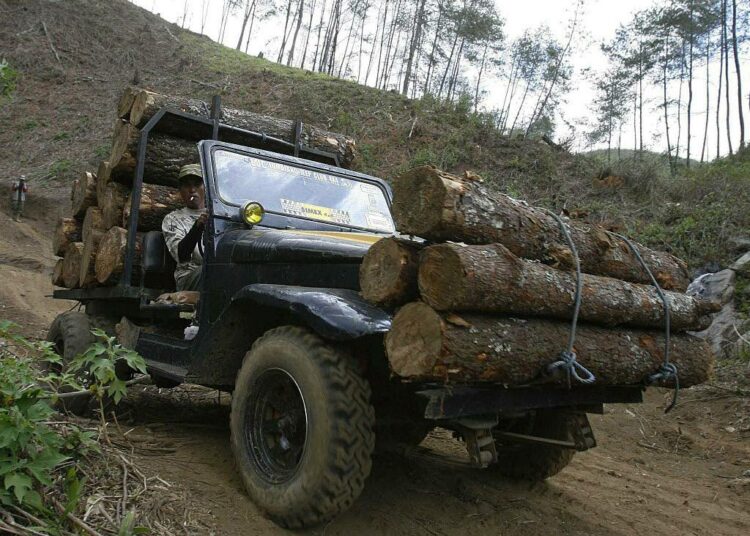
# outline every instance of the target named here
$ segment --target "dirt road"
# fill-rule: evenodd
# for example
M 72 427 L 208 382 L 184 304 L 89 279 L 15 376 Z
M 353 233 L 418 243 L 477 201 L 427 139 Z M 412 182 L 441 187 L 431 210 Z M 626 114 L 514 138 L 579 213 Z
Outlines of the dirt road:
M 542 484 L 515 483 L 468 467 L 462 445 L 444 430 L 437 430 L 409 454 L 378 455 L 366 489 L 352 509 L 329 524 L 307 533 L 333 535 L 367 534 L 444 535 L 471 534 L 568 534 L 572 535 L 683 534 L 737 535 L 750 533 L 750 382 L 744 365 L 739 369 L 740 393 L 726 383 L 684 391 L 679 406 L 668 416 L 661 413 L 667 393 L 650 391 L 644 405 L 608 406 L 604 415 L 591 417 L 600 446 L 579 455 L 561 474 Z M 121 424 L 127 431 L 128 445 L 141 467 L 171 483 L 169 502 L 204 529 L 195 534 L 245 535 L 286 533 L 262 516 L 245 495 L 233 466 L 228 437 L 228 395 L 187 385 L 168 391 L 145 386 L 133 388 L 127 407 L 122 409 Z M 68 198 L 57 193 L 30 202 L 29 218 L 21 223 L 10 222 L 6 205 L 0 205 L 4 231 L 0 235 L 0 319 L 9 318 L 21 324 L 27 335 L 42 335 L 53 316 L 73 305 L 48 299 L 51 289 L 48 275 L 54 260 L 49 252 L 52 224 L 59 210 L 55 198 Z

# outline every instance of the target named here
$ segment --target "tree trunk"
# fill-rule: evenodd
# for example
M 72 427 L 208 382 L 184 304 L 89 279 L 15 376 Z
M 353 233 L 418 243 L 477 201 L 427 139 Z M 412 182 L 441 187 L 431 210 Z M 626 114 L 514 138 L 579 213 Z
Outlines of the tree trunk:
M 718 159 L 720 155 L 720 144 L 721 138 L 720 125 L 720 113 L 722 94 L 723 75 L 724 55 L 724 43 L 723 41 L 724 37 L 723 31 L 720 26 L 720 45 L 719 43 L 720 53 L 719 65 L 720 67 L 718 81 L 717 101 L 716 112 L 716 158 Z
M 53 237 L 52 246 L 53 244 L 53 254 L 57 256 L 63 256 L 69 244 L 81 241 L 81 236 L 82 227 L 80 222 L 73 218 L 61 218 L 58 222 Z
M 168 107 L 206 118 L 210 116 L 210 105 L 198 100 L 158 94 L 144 90 L 139 90 L 130 113 L 130 123 L 141 128 L 161 107 Z M 243 110 L 222 107 L 220 121 L 228 125 L 256 132 L 262 132 L 269 136 L 289 142 L 294 142 L 295 121 L 280 119 Z M 306 124 L 303 129 L 301 140 L 302 144 L 312 148 L 338 154 L 341 164 L 346 167 L 350 166 L 355 156 L 355 141 L 351 138 L 338 133 L 328 131 Z M 198 140 L 200 137 L 183 130 L 177 125 L 164 124 L 164 128 L 171 134 Z M 224 133 L 221 138 L 234 143 L 252 142 L 257 143 L 256 139 L 246 140 L 241 136 Z M 194 155 L 193 162 L 197 161 L 197 152 L 195 144 L 190 143 Z M 112 159 L 109 164 L 113 165 Z
M 77 288 L 79 285 L 81 259 L 83 248 L 83 244 L 80 242 L 74 242 L 69 244 L 65 250 L 65 255 L 63 260 L 62 273 L 62 281 L 64 286 L 68 288 Z
M 375 243 L 368 251 L 364 258 L 360 268 L 359 279 L 362 295 L 366 300 L 377 305 L 389 307 L 402 304 L 417 298 L 417 282 L 418 254 L 421 244 L 396 238 L 384 238 Z
M 103 285 L 111 285 L 117 283 L 124 268 L 124 262 L 127 249 L 127 231 L 119 227 L 113 227 L 102 236 L 98 248 L 95 259 L 95 272 L 97 281 Z M 142 241 L 140 236 L 137 237 L 135 256 L 133 264 L 134 269 L 133 280 L 137 282 L 140 263 L 140 255 L 142 247 Z
M 492 192 L 477 181 L 465 181 L 430 166 L 422 166 L 405 173 L 395 181 L 393 211 L 398 230 L 407 235 L 414 235 L 434 241 L 450 240 L 476 244 L 501 243 L 517 256 L 537 260 L 567 269 L 573 267 L 573 258 L 554 218 L 542 209 L 531 207 L 506 195 Z M 579 253 L 582 269 L 585 273 L 608 276 L 638 283 L 652 283 L 624 241 L 598 227 L 571 220 L 568 226 Z M 684 291 L 689 283 L 686 264 L 668 253 L 654 251 L 638 245 L 639 252 L 664 289 Z
M 57 260 L 52 272 L 51 279 L 52 285 L 56 287 L 65 287 L 62 275 L 63 275 L 63 271 L 64 259 L 61 258 Z
M 153 133 L 149 138 L 144 167 L 144 182 L 173 186 L 177 187 L 179 171 L 182 166 L 198 162 L 199 158 L 197 148 L 194 142 L 160 133 Z M 136 166 L 140 131 L 129 123 L 121 123 L 116 126 L 111 153 L 109 159 L 111 180 L 131 186 Z
M 100 242 L 105 233 L 104 231 L 96 229 L 89 233 L 83 243 L 81 258 L 79 280 L 79 286 L 83 288 L 93 287 L 98 285 L 95 270 L 95 262 L 96 256 Z
M 168 213 L 173 211 L 182 207 L 183 203 L 178 190 L 164 186 L 150 185 L 144 185 L 141 191 L 141 195 L 138 218 L 138 231 L 144 232 L 149 231 L 160 231 L 162 222 L 164 218 Z M 132 192 L 128 197 L 123 209 L 122 226 L 128 229 L 128 224 L 131 211 L 132 199 Z
M 82 228 L 82 237 L 81 241 L 85 244 L 89 241 L 89 237 L 97 233 L 105 232 L 108 229 L 101 209 L 97 207 L 89 207 L 86 212 L 86 216 L 84 218 Z
M 120 225 L 122 221 L 123 208 L 128 196 L 129 188 L 117 183 L 110 183 L 105 190 L 104 195 L 99 200 L 99 207 L 102 212 L 104 227 L 107 228 Z
M 570 326 L 565 322 L 537 319 L 520 319 L 505 317 L 486 317 L 474 315 L 440 315 L 427 305 L 417 302 L 403 306 L 395 317 L 385 342 L 387 354 L 392 370 L 400 376 L 416 380 L 444 382 L 489 382 L 510 385 L 523 385 L 542 377 L 547 366 L 559 358 L 560 352 L 566 348 Z M 658 331 L 611 329 L 592 326 L 578 326 L 575 348 L 578 361 L 595 375 L 597 385 L 638 385 L 649 375 L 659 370 L 663 362 L 664 334 Z M 686 334 L 671 336 L 670 361 L 677 366 L 681 386 L 686 387 L 707 381 L 715 361 L 705 341 Z M 557 379 L 564 384 L 564 376 Z
M 426 0 L 418 0 L 418 4 L 415 9 L 415 14 L 412 26 L 413 32 L 409 46 L 409 51 L 405 69 L 404 83 L 402 89 L 402 94 L 407 97 L 412 74 L 412 70 L 414 63 L 414 59 L 417 46 L 421 38 L 421 34 L 423 27 L 424 10 L 426 2 Z
M 700 162 L 703 163 L 704 159 L 708 160 L 708 155 L 706 154 L 708 130 L 710 115 L 710 43 L 710 39 L 707 39 L 706 46 L 706 106 L 704 130 L 703 142 L 702 145 Z
M 737 31 L 737 4 L 736 0 L 732 0 L 732 41 L 733 55 L 737 80 L 738 109 L 739 111 L 740 137 L 740 146 L 741 148 L 745 146 L 745 130 L 743 106 L 742 83 L 742 77 L 739 57 Z
M 733 153 L 733 148 L 731 136 L 731 124 L 730 120 L 731 116 L 730 103 L 729 70 L 729 49 L 727 23 L 727 0 L 722 0 L 722 21 L 723 43 L 724 51 L 723 55 L 724 59 L 725 90 L 726 102 L 726 131 L 729 153 L 731 156 Z
M 84 217 L 88 208 L 97 204 L 97 195 L 96 178 L 91 172 L 83 172 L 72 191 L 72 215 L 81 221 Z
M 572 319 L 577 278 L 574 273 L 563 271 L 532 261 L 520 259 L 500 244 L 474 246 L 452 243 L 429 246 L 421 253 L 418 276 L 419 289 L 422 299 L 438 311 L 470 311 L 547 317 L 568 320 Z M 653 286 L 636 284 L 601 276 L 583 275 L 582 298 L 579 316 L 580 320 L 609 326 L 624 325 L 658 329 L 664 326 L 663 304 Z M 718 312 L 717 303 L 696 300 L 682 293 L 666 292 L 670 304 L 671 330 L 676 331 L 705 329 L 711 323 L 707 313 Z

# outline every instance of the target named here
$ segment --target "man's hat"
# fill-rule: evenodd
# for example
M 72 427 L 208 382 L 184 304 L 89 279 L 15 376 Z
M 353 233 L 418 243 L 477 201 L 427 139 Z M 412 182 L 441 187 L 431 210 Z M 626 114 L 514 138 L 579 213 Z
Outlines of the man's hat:
M 199 178 L 202 182 L 203 176 L 202 170 L 200 164 L 190 164 L 183 166 L 180 170 L 178 180 L 181 182 L 186 179 L 190 177 L 194 177 Z

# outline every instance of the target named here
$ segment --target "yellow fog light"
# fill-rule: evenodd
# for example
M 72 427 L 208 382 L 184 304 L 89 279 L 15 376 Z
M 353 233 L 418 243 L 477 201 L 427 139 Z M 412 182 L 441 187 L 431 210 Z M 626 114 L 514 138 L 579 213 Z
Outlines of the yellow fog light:
M 263 219 L 265 212 L 261 204 L 253 201 L 249 201 L 242 206 L 240 213 L 242 220 L 247 224 L 251 226 L 260 223 Z

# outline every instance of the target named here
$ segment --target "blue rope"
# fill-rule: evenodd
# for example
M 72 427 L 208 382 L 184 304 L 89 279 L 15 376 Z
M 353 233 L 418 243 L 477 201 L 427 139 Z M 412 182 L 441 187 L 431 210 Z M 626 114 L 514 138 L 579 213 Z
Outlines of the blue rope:
M 578 319 L 582 296 L 582 275 L 578 251 L 562 219 L 555 213 L 547 211 L 557 222 L 575 260 L 576 270 L 576 285 L 574 309 L 570 329 L 567 347 L 560 355 L 558 360 L 550 364 L 545 368 L 545 372 L 550 375 L 555 375 L 560 369 L 566 374 L 568 389 L 572 387 L 572 379 L 583 384 L 593 384 L 596 380 L 594 374 L 577 361 L 574 346 Z
M 671 332 L 670 327 L 670 308 L 669 299 L 664 293 L 652 272 L 634 244 L 626 237 L 616 233 L 609 233 L 624 241 L 633 253 L 651 280 L 653 285 L 662 301 L 663 305 L 665 320 L 665 338 L 664 361 L 658 371 L 647 376 L 644 380 L 645 385 L 652 385 L 656 383 L 666 383 L 670 380 L 674 380 L 674 392 L 672 401 L 665 411 L 667 414 L 676 406 L 680 387 L 679 382 L 678 370 L 676 365 L 670 362 L 670 336 Z

